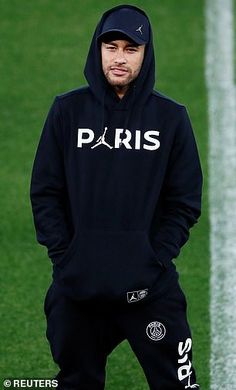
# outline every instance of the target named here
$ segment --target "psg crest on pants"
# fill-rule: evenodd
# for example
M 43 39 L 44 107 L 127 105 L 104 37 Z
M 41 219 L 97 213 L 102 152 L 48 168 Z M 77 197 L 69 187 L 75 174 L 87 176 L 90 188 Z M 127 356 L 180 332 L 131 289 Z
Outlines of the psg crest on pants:
M 164 338 L 166 333 L 166 329 L 164 325 L 160 322 L 156 321 L 152 321 L 154 322 L 149 323 L 146 329 L 146 333 L 149 338 L 154 341 L 158 341 Z

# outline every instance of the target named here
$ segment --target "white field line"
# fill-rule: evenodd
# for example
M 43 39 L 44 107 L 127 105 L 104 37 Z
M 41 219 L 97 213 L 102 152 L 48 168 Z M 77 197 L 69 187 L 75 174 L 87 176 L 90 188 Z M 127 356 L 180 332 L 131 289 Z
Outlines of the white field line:
M 209 117 L 209 189 L 210 217 L 211 281 L 211 305 L 210 309 L 211 319 L 211 359 L 210 363 L 211 375 L 211 390 L 236 390 L 236 91 L 234 83 L 234 37 L 233 0 L 206 0 L 206 76 L 208 91 Z

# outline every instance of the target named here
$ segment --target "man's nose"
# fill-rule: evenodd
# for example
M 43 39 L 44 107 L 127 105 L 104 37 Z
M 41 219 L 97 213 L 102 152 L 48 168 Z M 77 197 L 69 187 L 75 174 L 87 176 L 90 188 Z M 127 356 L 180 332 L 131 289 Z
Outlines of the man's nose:
M 127 62 L 127 60 L 126 60 L 124 52 L 121 50 L 117 51 L 117 52 L 114 60 L 116 64 L 123 64 Z

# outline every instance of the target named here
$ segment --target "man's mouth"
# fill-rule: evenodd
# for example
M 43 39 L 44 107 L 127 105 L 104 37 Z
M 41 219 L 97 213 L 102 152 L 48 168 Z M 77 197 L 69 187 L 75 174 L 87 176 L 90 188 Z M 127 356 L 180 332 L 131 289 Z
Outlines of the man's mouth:
M 112 74 L 115 76 L 123 76 L 127 74 L 128 72 L 128 70 L 123 68 L 117 67 L 111 67 L 110 69 Z

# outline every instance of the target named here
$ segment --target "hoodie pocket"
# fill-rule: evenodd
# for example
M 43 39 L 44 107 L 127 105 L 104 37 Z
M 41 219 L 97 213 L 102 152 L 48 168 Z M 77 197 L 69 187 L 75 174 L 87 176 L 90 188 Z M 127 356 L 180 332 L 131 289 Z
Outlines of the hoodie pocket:
M 90 230 L 88 231 L 81 231 L 74 239 L 60 261 L 55 267 L 55 278 L 67 288 L 74 297 L 83 300 L 96 299 L 111 300 L 118 299 L 131 291 L 146 289 L 150 288 L 164 270 L 156 259 L 156 255 L 152 248 L 146 231 L 112 231 Z

